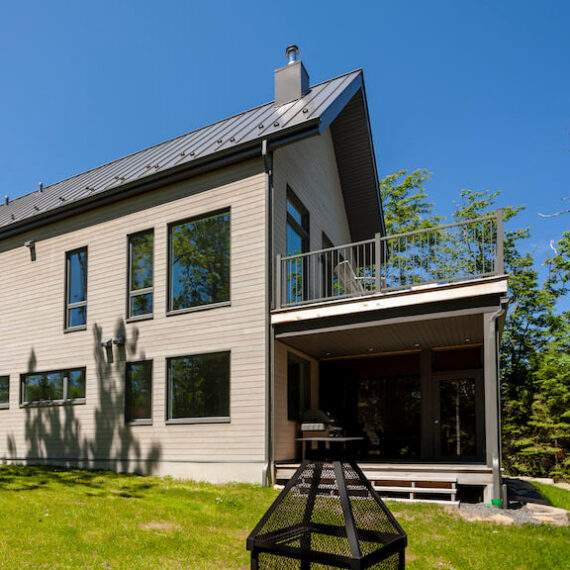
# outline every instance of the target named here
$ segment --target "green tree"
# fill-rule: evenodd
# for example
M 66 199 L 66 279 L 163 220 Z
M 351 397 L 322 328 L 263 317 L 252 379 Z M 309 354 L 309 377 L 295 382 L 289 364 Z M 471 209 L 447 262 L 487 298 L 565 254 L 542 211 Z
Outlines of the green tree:
M 535 392 L 531 408 L 530 419 L 521 432 L 521 437 L 515 441 L 516 455 L 516 467 L 521 471 L 536 475 L 558 477 L 568 477 L 570 473 L 570 319 L 568 313 L 558 320 L 559 328 L 541 356 L 535 375 Z
M 406 170 L 402 170 L 387 176 L 379 181 L 380 194 L 384 208 L 384 216 L 387 235 L 403 233 L 433 226 L 441 222 L 442 218 L 433 214 L 433 204 L 427 201 L 427 194 L 424 188 L 424 183 L 431 177 L 431 173 L 424 169 L 417 169 L 410 173 Z

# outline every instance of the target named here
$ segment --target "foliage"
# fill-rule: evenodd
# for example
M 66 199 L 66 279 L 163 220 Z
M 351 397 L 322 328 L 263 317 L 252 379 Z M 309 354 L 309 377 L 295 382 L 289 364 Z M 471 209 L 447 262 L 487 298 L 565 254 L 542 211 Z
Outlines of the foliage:
M 519 439 L 515 441 L 519 469 L 537 475 L 557 477 L 570 477 L 570 320 L 567 315 L 559 320 L 560 328 L 541 356 L 535 375 L 535 392 L 531 408 L 530 419 L 523 430 Z
M 424 169 L 418 169 L 409 174 L 405 169 L 387 176 L 379 182 L 380 193 L 384 209 L 384 216 L 387 235 L 412 231 L 433 226 L 441 222 L 442 218 L 433 214 L 433 204 L 426 201 L 427 195 L 423 185 L 431 177 L 431 173 Z
M 503 432 L 505 465 L 510 472 L 537 475 L 570 476 L 569 423 L 570 395 L 568 366 L 570 338 L 567 316 L 556 314 L 556 302 L 570 291 L 570 232 L 565 232 L 556 247 L 556 254 L 548 261 L 550 277 L 541 285 L 531 253 L 521 253 L 521 246 L 530 235 L 529 227 L 504 231 L 504 256 L 505 272 L 509 275 L 508 308 L 502 340 L 501 363 L 501 388 L 503 404 Z M 431 277 L 436 279 L 449 274 L 461 275 L 486 274 L 494 262 L 494 246 L 497 236 L 494 227 L 482 222 L 439 231 L 436 239 L 427 244 L 431 255 L 438 259 L 438 267 Z M 433 214 L 433 204 L 428 202 L 424 184 L 431 174 L 425 170 L 417 170 L 409 174 L 405 171 L 394 173 L 380 181 L 388 234 L 401 233 L 431 227 L 443 219 Z M 453 215 L 454 222 L 459 223 L 477 219 L 490 214 L 495 208 L 501 192 L 462 190 Z M 407 272 L 429 253 L 424 245 L 414 250 L 407 244 L 403 253 L 398 245 L 397 255 L 392 254 L 392 259 Z M 503 211 L 504 222 L 512 221 L 523 208 L 505 207 Z
M 216 485 L 154 477 L 143 477 L 116 473 L 40 467 L 0 466 L 0 567 L 7 570 L 30 568 L 106 568 L 135 570 L 157 568 L 209 570 L 228 570 L 249 568 L 249 557 L 245 545 L 246 537 L 278 494 L 274 489 L 242 484 Z M 409 543 L 406 553 L 406 566 L 413 570 L 438 568 L 499 569 L 564 568 L 570 556 L 570 529 L 549 526 L 535 527 L 530 525 L 507 527 L 481 522 L 467 522 L 437 505 L 391 503 L 390 507 L 407 533 Z

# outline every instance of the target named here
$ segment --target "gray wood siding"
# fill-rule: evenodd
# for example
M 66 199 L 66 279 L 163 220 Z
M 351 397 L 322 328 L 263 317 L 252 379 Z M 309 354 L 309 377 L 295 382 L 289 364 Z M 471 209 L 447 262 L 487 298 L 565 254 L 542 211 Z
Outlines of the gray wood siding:
M 255 464 L 260 477 L 265 454 L 265 427 L 266 317 L 265 180 L 260 159 L 241 164 L 118 203 L 96 209 L 0 242 L 0 375 L 10 374 L 10 408 L 0 410 L 0 458 L 47 459 L 85 458 L 94 466 L 103 466 L 108 459 L 120 468 L 167 472 L 157 462 L 239 462 Z M 167 224 L 222 208 L 231 208 L 231 306 L 166 317 L 167 287 Z M 231 350 L 230 423 L 173 425 L 165 424 L 166 378 L 166 359 L 171 356 Z M 127 280 L 127 234 L 153 227 L 155 234 L 154 267 L 154 319 L 125 323 Z M 29 371 L 40 371 L 83 366 L 87 369 L 86 404 L 20 408 L 19 374 Z M 87 330 L 64 334 L 65 251 L 88 246 L 88 283 Z M 124 361 L 152 359 L 153 363 L 153 426 L 124 426 Z M 109 360 L 99 341 L 125 333 L 127 340 L 125 349 L 113 348 L 113 361 Z M 32 262 L 24 241 L 35 238 L 37 259 Z M 235 478 L 252 478 L 252 470 Z
M 319 365 L 318 361 L 302 352 L 289 347 L 281 342 L 275 341 L 275 357 L 274 392 L 275 405 L 274 410 L 274 461 L 285 461 L 299 458 L 300 448 L 296 439 L 299 435 L 299 424 L 295 421 L 289 421 L 287 417 L 287 363 L 288 353 L 292 353 L 311 362 L 311 403 L 313 408 L 318 408 L 319 374 Z

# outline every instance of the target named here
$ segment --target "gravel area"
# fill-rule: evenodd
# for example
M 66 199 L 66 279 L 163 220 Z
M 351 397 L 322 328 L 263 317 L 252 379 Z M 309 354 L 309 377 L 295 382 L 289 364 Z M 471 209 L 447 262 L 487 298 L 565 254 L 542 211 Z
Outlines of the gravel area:
M 542 523 L 532 518 L 533 514 L 525 507 L 514 509 L 501 509 L 483 504 L 484 503 L 474 504 L 464 504 L 460 505 L 458 511 L 460 516 L 467 520 L 478 521 L 476 520 L 495 522 L 501 524 L 533 524 L 538 525 Z M 511 523 L 507 522 L 506 518 L 511 519 Z M 506 517 L 505 519 L 500 517 Z

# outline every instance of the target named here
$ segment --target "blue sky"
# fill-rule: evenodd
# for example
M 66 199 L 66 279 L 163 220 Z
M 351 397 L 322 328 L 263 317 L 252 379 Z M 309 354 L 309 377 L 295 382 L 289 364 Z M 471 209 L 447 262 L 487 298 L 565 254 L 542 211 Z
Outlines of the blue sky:
M 540 263 L 550 251 L 549 242 L 570 227 L 570 214 L 548 219 L 537 216 L 570 206 L 560 198 L 570 195 L 568 183 L 570 116 L 570 33 L 570 3 L 566 0 L 429 0 L 378 0 L 371 2 L 192 2 L 100 1 L 96 3 L 23 1 L 3 4 L 0 23 L 0 194 L 14 197 L 35 190 L 40 180 L 46 185 L 272 99 L 274 69 L 285 63 L 284 50 L 289 43 L 297 43 L 313 84 L 362 66 L 364 71 L 380 177 L 399 169 L 427 168 L 434 174 L 427 187 L 438 212 L 448 216 L 462 188 L 502 190 L 499 205 L 526 205 L 526 211 L 511 225 L 530 226 L 533 234 L 527 246 Z

